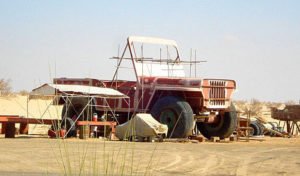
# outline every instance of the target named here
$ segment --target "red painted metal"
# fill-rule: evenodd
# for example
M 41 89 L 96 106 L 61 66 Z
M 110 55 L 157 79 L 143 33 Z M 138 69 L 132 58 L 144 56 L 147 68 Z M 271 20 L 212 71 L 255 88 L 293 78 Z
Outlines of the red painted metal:
M 15 123 L 11 122 L 7 122 L 9 123 L 6 123 L 5 138 L 14 138 L 15 136 L 16 128 L 15 127 Z
M 29 127 L 28 123 L 20 123 L 20 127 L 19 131 L 20 129 L 20 134 L 28 134 Z
M 21 116 L 15 115 L 0 115 L 0 123 L 6 123 L 10 122 L 15 123 L 19 123 L 36 124 L 45 124 L 52 125 L 54 121 L 58 121 L 57 120 L 51 119 L 39 119 L 29 118 L 25 118 Z
M 20 123 L 20 133 L 23 134 L 27 134 L 28 132 L 28 124 L 46 124 L 51 125 L 56 122 L 57 122 L 57 120 L 51 119 L 39 119 L 29 118 L 25 118 L 21 116 L 15 115 L 0 115 L 0 123 L 2 123 L 2 127 L 1 134 L 5 134 L 5 138 L 14 138 L 15 136 L 16 128 L 15 130 L 15 125 L 16 123 Z
M 48 136 L 51 138 L 64 138 L 66 134 L 66 130 L 64 129 L 60 129 L 56 131 L 51 129 L 49 129 L 48 132 Z
M 160 71 L 157 76 L 139 74 L 138 66 L 143 63 L 143 59 L 147 61 L 145 57 L 137 58 L 133 42 L 135 38 L 139 41 L 145 38 L 136 37 L 131 41 L 128 37 L 127 43 L 122 55 L 119 59 L 116 71 L 111 81 L 105 80 L 69 78 L 60 78 L 54 79 L 54 83 L 61 84 L 80 84 L 78 85 L 86 84 L 93 86 L 106 87 L 115 89 L 126 95 L 131 99 L 129 104 L 122 100 L 104 100 L 96 97 L 96 110 L 100 112 L 105 112 L 107 108 L 102 106 L 107 101 L 111 109 L 120 114 L 130 112 L 132 113 L 137 112 L 144 112 L 149 113 L 157 100 L 163 96 L 171 95 L 180 97 L 189 103 L 193 110 L 194 114 L 198 115 L 202 112 L 213 112 L 217 111 L 221 112 L 229 109 L 231 97 L 236 87 L 236 83 L 234 80 L 220 79 L 208 79 L 173 76 L 160 76 Z M 132 61 L 133 71 L 133 75 L 134 73 L 137 81 L 131 81 L 117 80 L 117 73 L 123 59 L 129 59 Z M 154 43 L 157 41 L 161 41 L 163 45 L 167 43 L 174 46 L 177 52 L 177 56 L 174 62 L 164 61 L 167 62 L 168 66 L 173 66 L 184 62 L 180 60 L 177 48 L 177 44 L 172 41 L 166 40 L 146 39 L 146 42 Z M 124 58 L 126 51 L 129 51 L 130 58 Z M 207 119 L 207 121 L 213 121 L 213 119 Z M 152 62 L 158 61 L 153 58 Z

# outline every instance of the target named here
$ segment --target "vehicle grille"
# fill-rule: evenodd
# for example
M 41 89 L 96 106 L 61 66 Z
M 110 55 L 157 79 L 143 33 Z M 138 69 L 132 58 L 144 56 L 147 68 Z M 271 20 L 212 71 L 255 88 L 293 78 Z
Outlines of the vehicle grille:
M 209 100 L 209 104 L 215 106 L 225 105 L 226 96 L 226 92 L 225 88 L 226 84 L 226 81 L 215 80 L 211 80 L 210 83 Z

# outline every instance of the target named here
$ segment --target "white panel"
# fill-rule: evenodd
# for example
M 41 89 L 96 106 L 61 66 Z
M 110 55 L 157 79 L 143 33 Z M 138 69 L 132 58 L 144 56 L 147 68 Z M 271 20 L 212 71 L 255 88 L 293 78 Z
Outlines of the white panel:
M 128 38 L 128 39 L 130 43 L 135 42 L 146 43 L 155 44 L 168 45 L 173 46 L 177 49 L 178 48 L 177 45 L 176 41 L 172 40 L 165 39 L 152 37 L 135 36 L 131 36 L 129 37 Z
M 54 84 L 45 84 L 33 90 L 30 94 L 33 95 L 54 95 L 57 93 L 63 92 L 68 93 L 78 93 L 94 95 L 110 96 L 115 97 L 122 97 L 127 98 L 127 96 L 116 90 L 110 88 L 96 87 L 92 86 L 76 85 L 72 85 Z
M 185 74 L 184 69 L 182 65 L 175 64 L 157 63 L 136 63 L 136 68 L 138 76 L 146 76 L 153 77 L 157 76 L 162 77 L 185 77 Z

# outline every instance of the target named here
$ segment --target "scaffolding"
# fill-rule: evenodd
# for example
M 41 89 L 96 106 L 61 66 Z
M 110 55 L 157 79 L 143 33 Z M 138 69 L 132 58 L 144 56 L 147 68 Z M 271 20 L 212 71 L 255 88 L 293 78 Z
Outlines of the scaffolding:
M 86 99 L 87 101 L 82 109 L 78 112 L 76 116 L 72 117 L 67 117 L 67 113 L 63 114 L 62 115 L 62 119 L 56 123 L 52 123 L 52 129 L 56 135 L 58 133 L 61 138 L 66 138 L 71 131 L 74 127 L 87 126 L 89 129 L 95 127 L 104 126 L 104 130 L 106 130 L 106 126 L 110 126 L 112 135 L 109 137 L 112 139 L 114 138 L 115 126 L 119 124 L 118 119 L 116 113 L 116 108 L 113 103 L 114 100 L 120 100 L 124 102 L 130 107 L 130 101 L 129 97 L 116 90 L 108 88 L 80 85 L 71 85 L 49 84 L 45 84 L 33 90 L 30 95 L 30 98 L 33 98 L 42 96 L 53 97 L 53 105 L 58 105 L 63 102 L 67 112 L 69 108 L 75 108 L 71 99 L 78 98 Z M 90 110 L 93 108 L 101 109 L 102 114 L 101 118 L 93 119 L 92 117 L 94 113 Z M 67 123 L 68 118 L 72 118 L 72 123 L 67 126 L 68 122 Z M 97 99 L 101 100 L 101 104 L 93 102 Z M 87 118 L 83 118 L 85 111 L 91 112 L 86 114 Z M 128 108 L 127 119 L 130 113 Z M 111 120 L 107 120 L 108 114 Z M 65 130 L 62 134 L 61 130 Z

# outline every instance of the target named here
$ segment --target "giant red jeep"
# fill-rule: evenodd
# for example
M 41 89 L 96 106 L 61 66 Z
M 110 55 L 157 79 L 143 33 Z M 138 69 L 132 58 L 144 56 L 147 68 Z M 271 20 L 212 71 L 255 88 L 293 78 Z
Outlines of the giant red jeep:
M 135 113 L 149 113 L 160 122 L 168 125 L 169 129 L 168 133 L 168 137 L 183 138 L 191 134 L 195 124 L 197 128 L 205 137 L 209 138 L 213 136 L 217 136 L 221 138 L 225 138 L 232 134 L 236 125 L 236 113 L 234 108 L 231 104 L 231 97 L 236 87 L 235 80 L 219 79 L 205 79 L 191 75 L 191 69 L 188 77 L 185 73 L 186 67 L 190 67 L 194 66 L 196 72 L 196 64 L 200 62 L 196 60 L 184 61 L 180 59 L 178 48 L 175 41 L 157 38 L 143 37 L 132 36 L 134 37 L 128 37 L 125 48 L 120 57 L 112 57 L 117 60 L 117 67 L 112 80 L 83 79 L 73 78 L 58 78 L 54 79 L 54 84 L 73 84 L 112 88 L 117 90 L 128 96 L 130 99 L 129 103 L 122 100 L 109 100 L 109 104 L 114 113 L 111 117 L 121 123 L 126 122 L 130 113 L 129 118 Z M 72 108 L 63 107 L 62 118 L 67 120 L 68 123 L 73 123 L 71 117 L 77 114 L 86 107 L 87 102 L 87 98 L 72 98 Z M 109 117 L 105 112 L 102 99 L 93 98 L 89 114 L 97 113 L 99 117 L 105 115 Z M 145 46 L 150 46 L 150 54 L 156 53 L 152 45 L 159 46 L 157 58 L 146 56 Z M 87 113 L 81 114 L 80 120 L 88 119 L 92 116 Z M 129 77 L 129 75 L 134 75 L 134 79 L 121 80 L 121 77 Z M 120 71 L 125 68 L 125 72 Z

